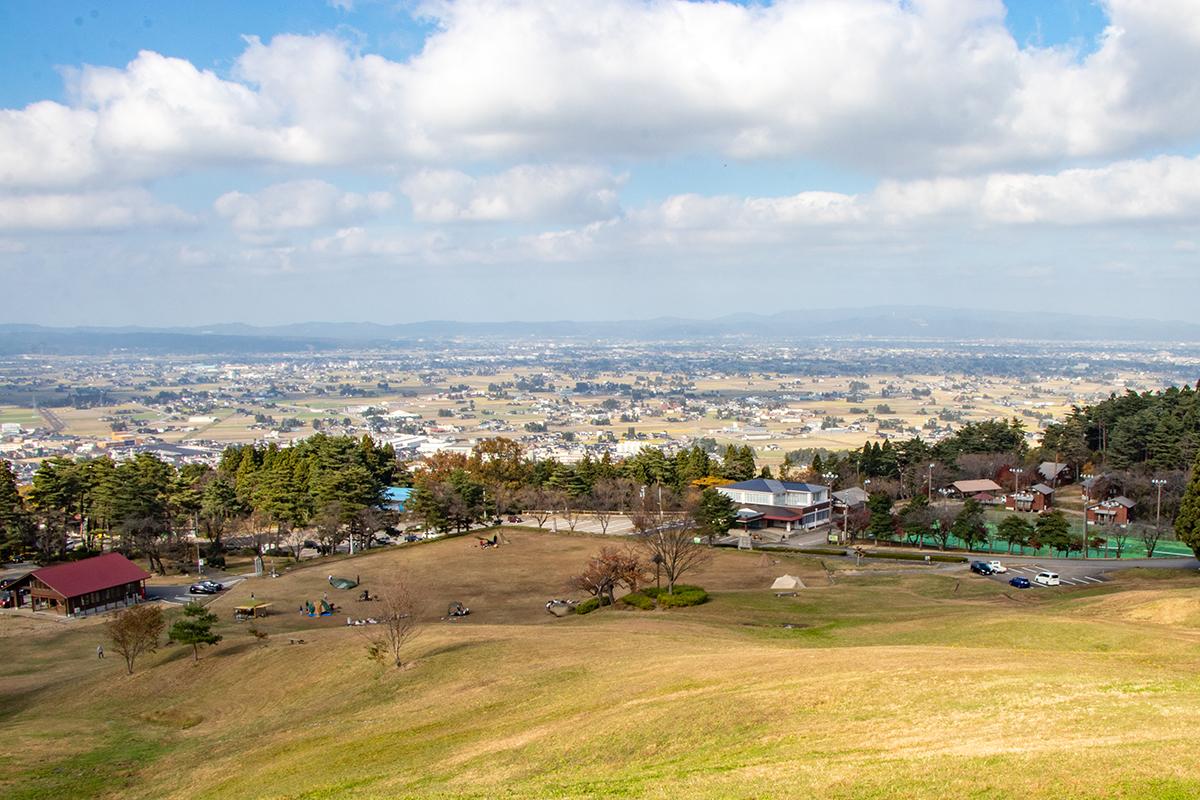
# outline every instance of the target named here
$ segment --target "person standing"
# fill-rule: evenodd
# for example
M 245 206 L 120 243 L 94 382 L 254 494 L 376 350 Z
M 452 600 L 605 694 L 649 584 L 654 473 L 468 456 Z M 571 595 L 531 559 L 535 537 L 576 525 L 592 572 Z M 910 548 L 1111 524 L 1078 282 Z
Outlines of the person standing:
M 102 659 L 105 657 L 104 650 L 102 645 L 97 645 L 96 651 L 98 659 Z

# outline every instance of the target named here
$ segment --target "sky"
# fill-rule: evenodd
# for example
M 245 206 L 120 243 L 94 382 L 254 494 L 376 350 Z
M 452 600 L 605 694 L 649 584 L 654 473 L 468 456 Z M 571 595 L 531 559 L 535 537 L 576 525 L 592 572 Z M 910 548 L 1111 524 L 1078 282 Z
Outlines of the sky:
M 8 0 L 0 5 L 0 323 L 198 325 L 221 322 L 618 319 L 907 304 L 1190 320 L 1200 302 L 1200 19 L 1191 0 L 779 0 L 775 2 L 687 2 L 683 0 L 309 0 L 187 3 Z

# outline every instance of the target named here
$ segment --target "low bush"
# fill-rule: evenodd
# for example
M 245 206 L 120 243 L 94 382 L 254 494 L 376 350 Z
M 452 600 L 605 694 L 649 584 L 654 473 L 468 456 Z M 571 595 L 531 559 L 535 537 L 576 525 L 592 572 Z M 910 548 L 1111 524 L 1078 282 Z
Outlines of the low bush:
M 649 599 L 656 599 L 659 607 L 682 607 L 700 605 L 709 599 L 706 591 L 699 587 L 685 584 L 676 584 L 674 588 L 674 594 L 668 593 L 667 588 L 647 588 L 640 591 Z
M 655 599 L 640 591 L 628 594 L 621 598 L 619 602 L 644 610 L 652 610 L 655 606 Z
M 574 610 L 576 614 L 587 614 L 599 608 L 600 606 L 600 599 L 596 597 L 592 597 L 576 605 Z
M 796 548 L 795 552 L 806 554 L 832 556 L 843 556 L 847 555 L 847 551 L 843 549 L 825 548 L 817 548 Z
M 887 551 L 876 550 L 867 552 L 866 557 L 897 560 L 926 561 L 926 554 L 913 552 Z M 965 563 L 969 561 L 969 557 L 944 554 L 928 554 L 929 560 L 934 562 L 949 563 Z

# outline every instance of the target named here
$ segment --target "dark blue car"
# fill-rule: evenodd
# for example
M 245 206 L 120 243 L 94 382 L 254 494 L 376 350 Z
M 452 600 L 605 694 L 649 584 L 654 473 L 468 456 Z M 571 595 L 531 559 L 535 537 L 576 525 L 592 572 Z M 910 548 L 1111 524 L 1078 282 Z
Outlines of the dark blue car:
M 970 566 L 971 571 L 981 575 L 989 575 L 993 574 L 993 569 L 987 562 L 979 561 L 973 561 Z
M 1028 578 L 1021 576 L 1015 576 L 1009 580 L 1009 584 L 1014 587 L 1023 589 L 1031 587 L 1031 583 Z

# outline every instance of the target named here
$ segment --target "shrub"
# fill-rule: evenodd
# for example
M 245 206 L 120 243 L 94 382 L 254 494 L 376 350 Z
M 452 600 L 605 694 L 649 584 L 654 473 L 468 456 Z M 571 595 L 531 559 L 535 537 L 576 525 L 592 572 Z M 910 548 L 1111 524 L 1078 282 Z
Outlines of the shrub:
M 659 607 L 681 607 L 698 605 L 708 601 L 708 593 L 700 587 L 684 584 L 676 584 L 674 594 L 669 594 L 667 588 L 647 588 L 640 591 L 648 598 L 656 599 Z
M 649 596 L 642 591 L 628 594 L 621 598 L 619 602 L 644 610 L 652 610 L 655 606 L 655 601 L 653 597 Z
M 838 556 L 843 556 L 847 555 L 846 549 L 824 548 L 815 547 L 813 548 L 798 548 L 794 551 L 801 553 L 815 555 Z
M 587 614 L 599 608 L 600 606 L 600 600 L 596 597 L 592 597 L 580 603 L 575 606 L 575 614 Z
M 923 562 L 926 558 L 926 554 L 911 552 L 904 552 L 875 550 L 867 552 L 865 557 L 887 559 L 916 561 Z M 936 554 L 928 554 L 929 560 L 934 562 L 951 563 L 967 563 L 970 559 L 964 556 Z

